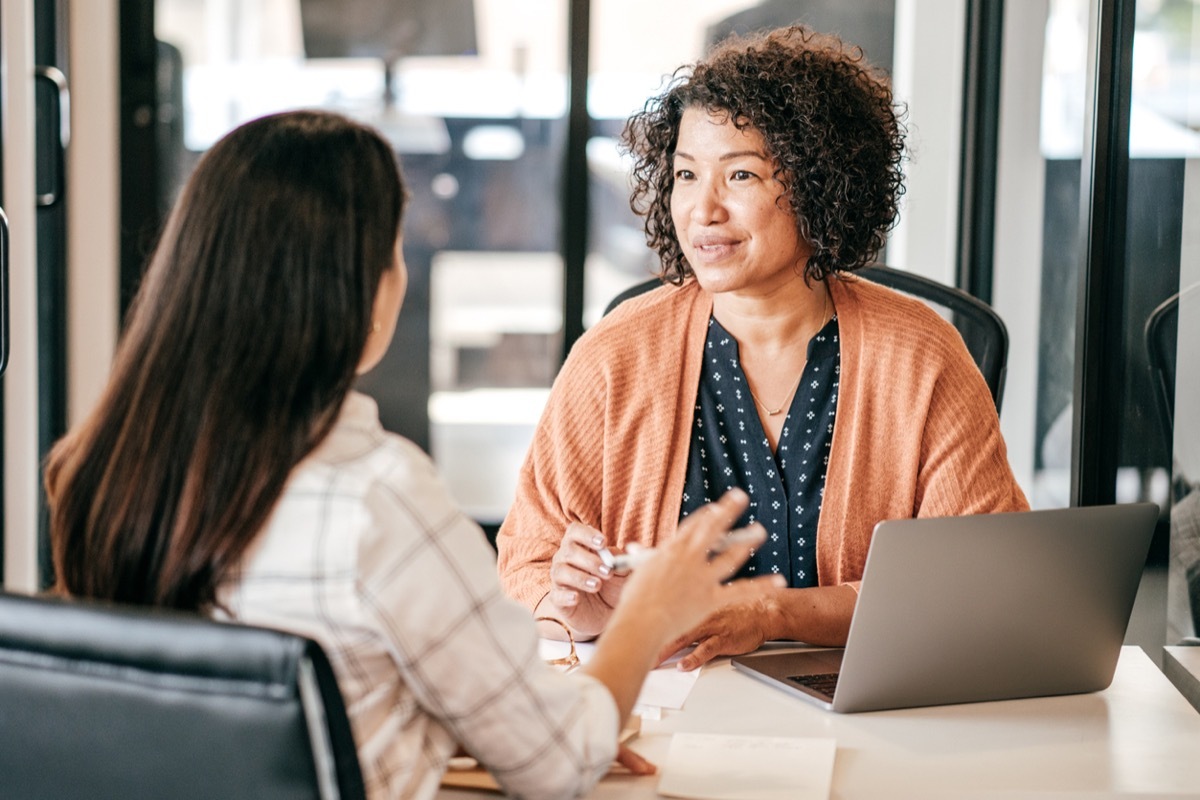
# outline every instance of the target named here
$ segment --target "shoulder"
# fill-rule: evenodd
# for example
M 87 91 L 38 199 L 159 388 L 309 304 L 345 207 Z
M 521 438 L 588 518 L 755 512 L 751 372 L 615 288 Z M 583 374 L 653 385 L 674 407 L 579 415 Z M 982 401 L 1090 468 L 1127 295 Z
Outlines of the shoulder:
M 846 307 L 873 325 L 889 329 L 913 326 L 940 334 L 955 332 L 955 328 L 924 301 L 852 273 L 847 276 L 833 282 L 835 300 L 839 305 L 839 316 Z
M 342 525 L 355 531 L 355 548 L 360 595 L 377 598 L 404 596 L 410 602 L 412 589 L 420 587 L 445 603 L 474 603 L 479 592 L 489 593 L 496 585 L 494 555 L 480 527 L 462 511 L 430 457 L 410 440 L 382 429 L 369 432 L 335 428 L 333 446 L 325 449 L 312 476 L 321 478 L 329 495 L 344 498 L 335 509 Z M 386 604 L 393 614 L 394 602 Z
M 665 283 L 624 300 L 605 316 L 602 320 L 620 320 L 625 317 L 639 317 L 642 313 L 659 308 L 666 308 L 689 304 L 701 293 L 696 280 L 687 280 L 679 285 Z
M 573 346 L 562 368 L 559 379 L 577 383 L 584 380 L 593 385 L 606 384 L 615 379 L 623 383 L 624 376 L 637 375 L 648 378 L 663 366 L 662 352 L 679 352 L 689 333 L 689 327 L 695 311 L 712 303 L 693 280 L 678 286 L 667 284 L 627 299 L 589 328 Z
M 959 360 L 965 356 L 969 359 L 959 331 L 927 303 L 852 273 L 831 283 L 844 342 L 860 343 L 862 347 L 878 353 L 905 351 L 918 352 L 926 358 Z
M 408 478 L 422 480 L 435 473 L 431 460 L 421 449 L 408 439 L 385 430 L 379 420 L 377 406 L 372 398 L 358 392 L 351 392 L 347 397 L 335 423 L 329 433 L 312 452 L 303 465 L 315 471 L 337 474 L 345 481 L 371 483 L 385 478 L 402 482 Z
M 347 398 L 332 430 L 307 459 L 297 467 L 292 480 L 293 488 L 304 488 L 358 503 L 371 515 L 386 514 L 394 525 L 397 516 L 402 515 L 419 527 L 435 526 L 448 515 L 458 512 L 443 481 L 429 456 L 410 440 L 384 429 L 379 421 L 375 402 L 365 395 L 353 391 Z

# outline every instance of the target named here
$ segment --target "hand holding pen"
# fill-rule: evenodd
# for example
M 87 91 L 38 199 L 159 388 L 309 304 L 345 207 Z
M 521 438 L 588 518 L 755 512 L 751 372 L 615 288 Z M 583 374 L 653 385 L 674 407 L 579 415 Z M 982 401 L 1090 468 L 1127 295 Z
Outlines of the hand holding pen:
M 606 547 L 599 549 L 597 553 L 602 563 L 618 574 L 624 574 L 644 563 L 656 553 L 655 548 L 641 546 L 633 542 L 625 552 L 614 554 Z M 757 523 L 753 523 L 748 527 L 734 531 L 726 535 L 711 552 L 715 555 L 724 552 L 731 546 L 738 544 L 756 544 L 763 539 L 763 528 Z
M 569 525 L 550 563 L 550 588 L 536 609 L 535 616 L 553 617 L 569 626 L 577 640 L 590 640 L 604 630 L 633 567 L 646 564 L 656 551 L 631 545 L 629 553 L 615 554 L 608 549 L 606 537 L 598 530 L 582 523 L 576 522 Z M 762 540 L 765 533 L 758 524 L 731 534 L 721 534 L 722 538 L 709 551 L 711 561 L 728 548 L 738 549 L 744 544 Z M 734 503 L 744 509 L 748 501 L 744 493 L 736 490 L 726 497 L 725 504 Z M 688 520 L 697 514 L 715 513 L 718 504 L 713 503 L 680 522 L 681 530 L 700 520 Z M 542 626 L 542 635 L 559 639 L 564 633 L 549 626 Z
M 570 626 L 577 641 L 592 639 L 604 630 L 621 594 L 627 576 L 616 574 L 612 568 L 604 564 L 597 552 L 606 546 L 605 536 L 595 529 L 578 521 L 568 526 L 549 565 L 549 591 L 537 607 L 535 615 L 553 617 Z M 544 637 L 561 638 L 562 632 L 543 624 L 539 629 Z

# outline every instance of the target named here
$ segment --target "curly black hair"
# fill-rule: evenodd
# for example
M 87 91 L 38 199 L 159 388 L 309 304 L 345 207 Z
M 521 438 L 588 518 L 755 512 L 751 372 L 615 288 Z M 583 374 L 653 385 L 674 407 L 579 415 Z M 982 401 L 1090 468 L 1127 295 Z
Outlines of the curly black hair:
M 661 256 L 661 279 L 678 285 L 693 273 L 678 243 L 670 208 L 673 179 L 673 158 L 683 112 L 691 106 L 726 115 L 740 128 L 758 130 L 777 166 L 774 176 L 781 183 L 800 236 L 813 247 L 805 278 L 819 281 L 834 273 L 851 271 L 872 262 L 897 219 L 899 200 L 903 193 L 904 110 L 893 102 L 889 77 L 866 61 L 860 48 L 799 25 L 753 36 L 728 38 L 703 60 L 677 70 L 666 88 L 626 121 L 621 139 L 623 148 L 633 157 L 631 208 L 643 218 L 648 245 Z

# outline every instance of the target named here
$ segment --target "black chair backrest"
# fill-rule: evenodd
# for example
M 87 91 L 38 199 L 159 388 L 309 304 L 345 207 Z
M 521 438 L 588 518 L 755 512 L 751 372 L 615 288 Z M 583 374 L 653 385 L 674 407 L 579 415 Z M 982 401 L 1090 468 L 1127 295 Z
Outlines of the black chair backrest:
M 987 304 L 964 291 L 917 274 L 880 265 L 858 269 L 854 274 L 925 301 L 946 311 L 949 319 L 960 332 L 991 393 L 998 413 L 1001 408 L 1005 383 L 1008 348 L 1008 337 L 1005 324 L 996 311 Z M 663 285 L 658 278 L 653 278 L 628 288 L 614 297 L 605 310 L 605 315 L 626 299 Z
M 320 647 L 307 638 L 277 631 L 212 621 L 201 616 L 0 593 L 0 797 L 27 800 L 85 798 L 334 798 L 362 800 L 363 782 L 347 717 L 330 665 Z
M 1156 307 L 1147 319 L 1144 330 L 1145 343 L 1159 408 L 1168 440 L 1166 444 L 1169 452 L 1172 447 L 1173 416 L 1176 356 L 1178 332 L 1179 304 L 1179 293 L 1176 293 Z

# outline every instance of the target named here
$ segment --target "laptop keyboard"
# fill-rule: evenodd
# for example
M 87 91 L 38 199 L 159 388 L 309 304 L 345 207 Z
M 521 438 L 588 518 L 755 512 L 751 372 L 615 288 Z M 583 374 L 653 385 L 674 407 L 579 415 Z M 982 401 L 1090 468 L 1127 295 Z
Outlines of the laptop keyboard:
M 788 680 L 794 682 L 832 699 L 837 683 L 839 673 L 824 673 L 788 676 Z

